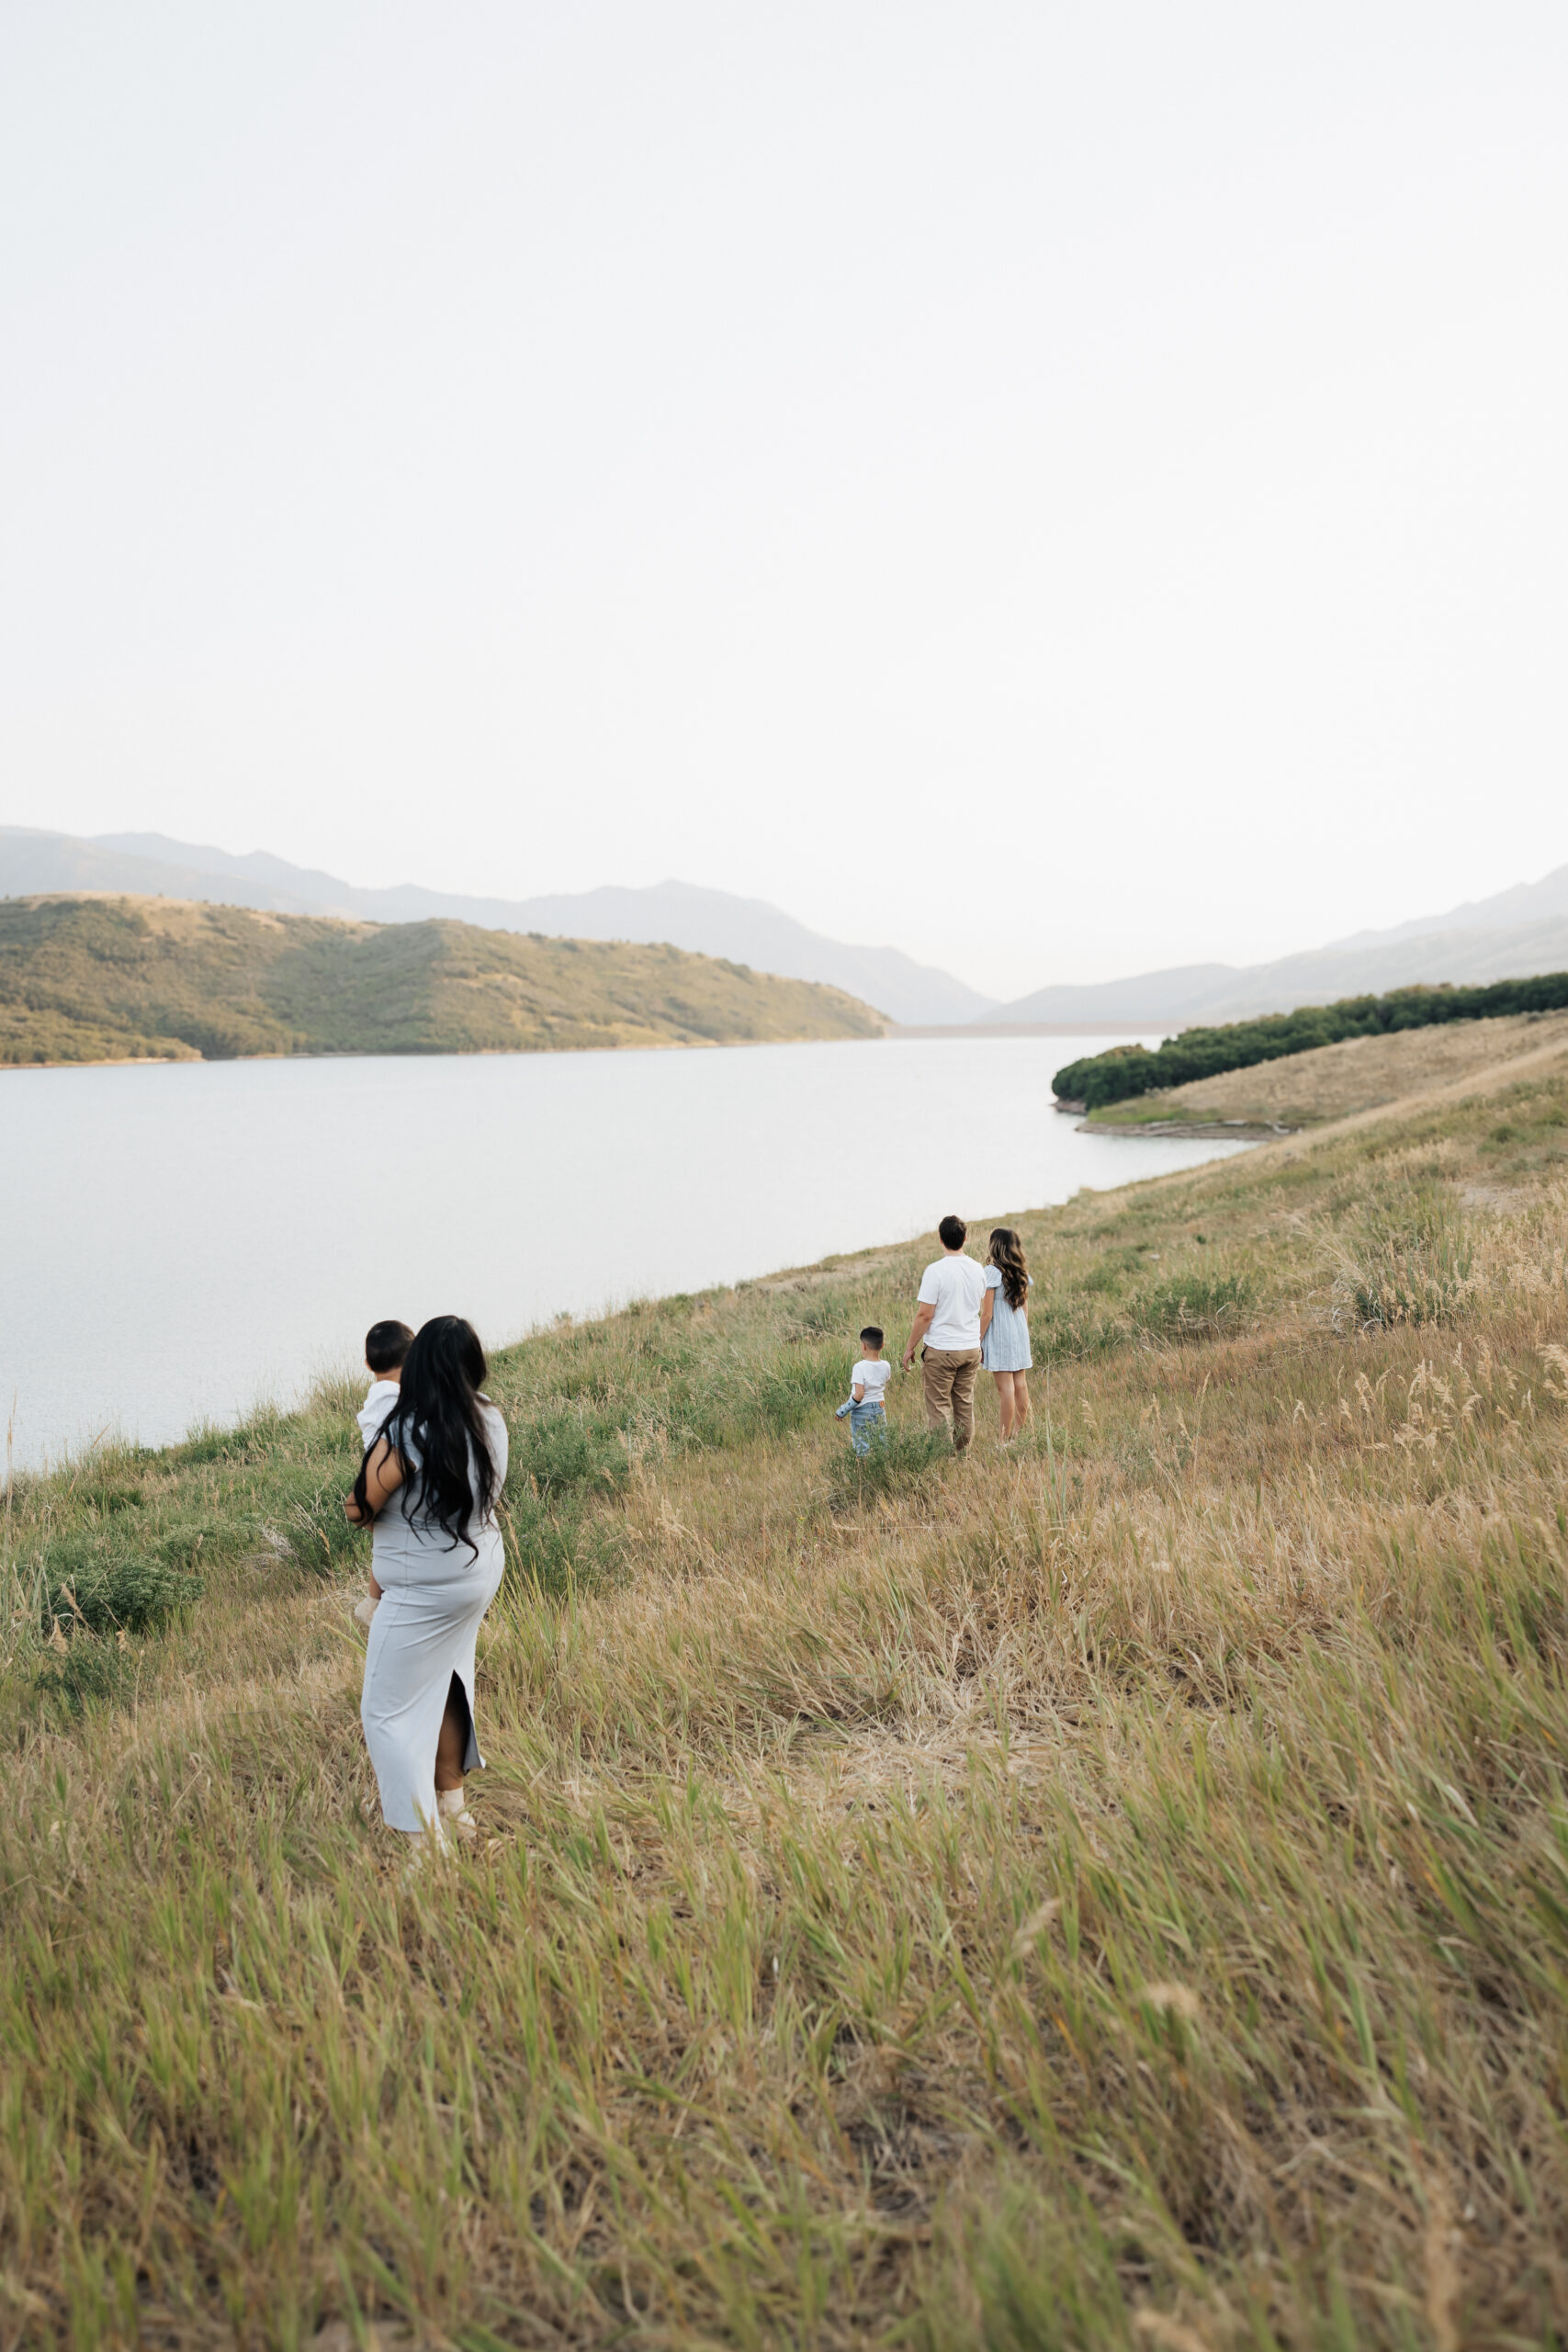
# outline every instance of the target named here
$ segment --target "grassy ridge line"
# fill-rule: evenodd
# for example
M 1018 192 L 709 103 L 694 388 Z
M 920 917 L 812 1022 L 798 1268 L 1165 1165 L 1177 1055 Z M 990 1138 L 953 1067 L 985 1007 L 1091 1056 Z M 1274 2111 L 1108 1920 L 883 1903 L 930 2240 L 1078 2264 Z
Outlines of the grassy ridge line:
M 294 1053 L 436 1053 L 555 1050 L 881 1035 L 882 1016 L 839 990 L 667 947 L 518 936 L 449 921 L 379 925 L 170 900 L 62 896 L 0 901 L 0 1063 L 207 1058 Z
M 1094 1132 L 1249 1122 L 1263 1129 L 1316 1127 L 1368 1111 L 1427 1100 L 1439 1086 L 1460 1092 L 1501 1082 L 1506 1067 L 1526 1054 L 1544 1053 L 1568 1041 L 1568 1012 L 1471 1022 L 1343 1042 L 1190 1085 L 1174 1091 L 1109 1106 L 1085 1124 Z
M 0 1830 L 0 2321 L 17 2343 L 358 2342 L 371 2320 L 450 2341 L 1041 2347 L 1546 2345 L 1567 2324 L 1568 1527 L 1568 1057 L 1558 1051 L 1499 1084 L 1021 1219 L 1037 1276 L 1040 1426 L 1031 1445 L 956 1465 L 930 1457 L 912 1382 L 895 1384 L 895 1462 L 864 1480 L 827 1417 L 868 1313 L 897 1331 L 924 1250 L 906 1248 L 542 1334 L 497 1362 L 519 1457 L 508 1495 L 509 1583 L 480 1656 L 491 1850 L 408 1893 L 383 1860 L 355 1712 L 355 1545 L 333 1509 L 353 1456 L 346 1393 L 156 1455 L 109 1455 L 17 1490 L 6 1534 L 14 1597 L 0 1711 L 10 1758 Z M 25 1599 L 70 1544 L 205 1580 L 155 1633 L 51 1634 Z M 70 1677 L 76 1655 L 112 1661 L 98 1693 Z
M 1063 1067 L 1052 1080 L 1056 1096 L 1091 1112 L 1114 1102 L 1347 1040 L 1458 1021 L 1568 1008 L 1568 972 L 1472 987 L 1413 987 L 1379 996 L 1366 995 L 1258 1020 L 1186 1030 L 1152 1051 L 1138 1045 L 1120 1046 Z

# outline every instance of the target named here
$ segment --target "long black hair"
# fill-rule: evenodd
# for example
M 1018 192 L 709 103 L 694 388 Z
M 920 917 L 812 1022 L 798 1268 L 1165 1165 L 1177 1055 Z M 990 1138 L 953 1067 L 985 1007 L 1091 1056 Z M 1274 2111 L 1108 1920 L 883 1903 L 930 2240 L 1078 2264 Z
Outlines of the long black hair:
M 367 1518 L 371 1515 L 366 1479 L 370 1453 L 383 1438 L 403 1462 L 406 1475 L 400 1498 L 404 1517 L 412 1520 L 416 1510 L 441 1528 L 450 1550 L 464 1542 L 478 1558 L 478 1549 L 467 1531 L 471 1521 L 488 1521 L 498 1498 L 499 1483 L 482 1416 L 482 1386 L 487 1370 L 483 1351 L 472 1326 L 461 1317 L 443 1315 L 424 1323 L 413 1339 L 402 1368 L 400 1395 L 363 1461 L 354 1487 L 355 1500 Z

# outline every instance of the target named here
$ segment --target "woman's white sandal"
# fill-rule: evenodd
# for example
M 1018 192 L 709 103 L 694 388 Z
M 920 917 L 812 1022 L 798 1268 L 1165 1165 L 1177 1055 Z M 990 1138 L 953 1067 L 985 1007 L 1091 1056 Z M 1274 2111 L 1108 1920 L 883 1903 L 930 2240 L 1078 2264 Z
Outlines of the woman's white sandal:
M 479 1826 L 467 1806 L 465 1790 L 460 1786 L 455 1790 L 437 1792 L 437 1822 L 440 1828 L 448 1833 L 453 1832 L 466 1839 L 477 1838 Z
M 444 1834 L 440 1822 L 436 1819 L 425 1828 L 406 1836 L 407 1856 L 401 1873 L 402 1884 L 411 1887 L 419 1883 L 429 1870 L 447 1858 L 449 1841 Z

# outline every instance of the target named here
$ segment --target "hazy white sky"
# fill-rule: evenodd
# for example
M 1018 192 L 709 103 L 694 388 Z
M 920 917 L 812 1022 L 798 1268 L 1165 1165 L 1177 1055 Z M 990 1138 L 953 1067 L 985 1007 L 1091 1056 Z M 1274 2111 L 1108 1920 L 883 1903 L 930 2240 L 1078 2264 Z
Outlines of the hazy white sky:
M 1212 956 L 1250 961 L 1506 886 L 1567 860 L 1568 13 L 1560 1 L 1029 5 L 594 3 L 94 5 L 11 0 L 0 15 L 0 773 L 6 820 L 82 831 L 147 827 L 389 881 L 517 894 L 677 876 L 768 897 L 834 934 L 899 944 L 999 993 Z

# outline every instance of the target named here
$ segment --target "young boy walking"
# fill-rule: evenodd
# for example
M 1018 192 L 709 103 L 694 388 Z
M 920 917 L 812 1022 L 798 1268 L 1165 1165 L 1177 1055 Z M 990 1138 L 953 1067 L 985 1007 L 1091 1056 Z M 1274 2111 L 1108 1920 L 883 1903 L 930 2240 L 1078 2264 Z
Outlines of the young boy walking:
M 881 1356 L 886 1335 L 880 1327 L 867 1326 L 860 1332 L 861 1354 L 853 1368 L 851 1397 L 836 1410 L 836 1419 L 850 1418 L 852 1445 L 858 1455 L 868 1456 L 874 1441 L 886 1446 L 887 1436 L 884 1396 L 894 1367 Z

